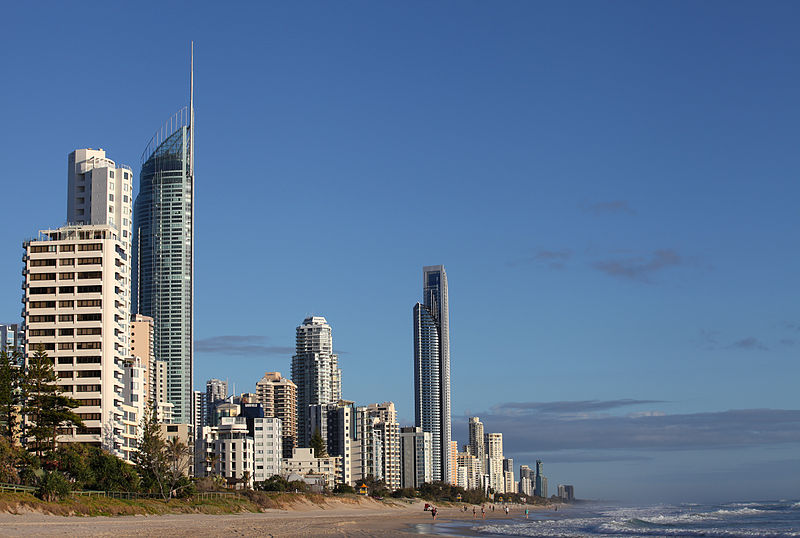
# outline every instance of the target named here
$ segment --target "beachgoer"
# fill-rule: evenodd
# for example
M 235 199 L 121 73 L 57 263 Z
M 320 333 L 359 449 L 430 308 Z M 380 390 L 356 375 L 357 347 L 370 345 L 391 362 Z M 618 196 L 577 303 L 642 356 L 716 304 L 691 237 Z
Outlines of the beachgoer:
M 491 506 L 493 513 L 495 510 L 495 505 L 493 505 Z
M 437 508 L 435 507 L 433 507 L 431 511 L 434 522 L 436 520 L 437 512 Z
M 481 509 L 482 518 L 485 519 L 485 506 L 483 505 L 482 504 Z
M 505 508 L 505 512 L 508 517 L 509 514 L 509 507 L 507 506 L 503 507 Z
M 529 515 L 529 509 L 527 508 L 526 507 L 525 512 L 526 519 L 528 519 Z
M 477 511 L 476 507 L 473 506 L 472 513 L 473 511 L 473 519 L 476 519 L 477 513 Z

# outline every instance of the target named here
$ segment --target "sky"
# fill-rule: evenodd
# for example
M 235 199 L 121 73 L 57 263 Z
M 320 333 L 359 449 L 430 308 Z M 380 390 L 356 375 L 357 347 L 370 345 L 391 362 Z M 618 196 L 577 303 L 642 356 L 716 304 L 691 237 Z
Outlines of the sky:
M 0 322 L 19 322 L 22 240 L 66 222 L 67 154 L 78 147 L 103 147 L 110 158 L 138 170 L 142 152 L 155 130 L 188 101 L 188 47 L 195 41 L 196 181 L 195 388 L 216 376 L 247 392 L 267 370 L 289 374 L 295 329 L 308 315 L 324 315 L 330 323 L 343 374 L 343 396 L 360 404 L 394 400 L 402 425 L 414 423 L 412 307 L 422 294 L 422 265 L 445 264 L 449 282 L 454 438 L 467 443 L 467 416 L 480 415 L 488 432 L 503 431 L 506 456 L 523 465 L 542 458 L 552 493 L 558 484 L 573 484 L 580 498 L 632 500 L 639 502 L 800 498 L 800 311 L 798 211 L 800 4 L 789 2 L 348 2 L 272 3 L 13 3 L 0 20 L 0 142 L 3 230 L 0 239 Z

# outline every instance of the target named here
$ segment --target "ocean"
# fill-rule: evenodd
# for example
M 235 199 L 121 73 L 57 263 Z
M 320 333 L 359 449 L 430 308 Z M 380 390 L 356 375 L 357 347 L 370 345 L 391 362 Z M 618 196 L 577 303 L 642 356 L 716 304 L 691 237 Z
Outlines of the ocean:
M 589 537 L 594 536 L 613 537 L 692 536 L 715 537 L 800 537 L 800 502 L 782 500 L 770 502 L 738 502 L 715 505 L 699 504 L 660 505 L 636 507 L 595 503 L 581 503 L 559 507 L 559 511 L 531 512 L 529 520 L 517 510 L 512 511 L 510 519 L 496 519 L 474 522 L 445 522 L 441 524 L 419 525 L 417 531 L 423 533 L 463 536 Z

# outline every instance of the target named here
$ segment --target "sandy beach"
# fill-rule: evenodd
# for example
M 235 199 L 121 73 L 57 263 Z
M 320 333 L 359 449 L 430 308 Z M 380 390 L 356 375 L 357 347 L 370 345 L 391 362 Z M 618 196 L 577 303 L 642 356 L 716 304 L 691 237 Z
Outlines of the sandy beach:
M 406 535 L 427 536 L 453 532 L 450 526 L 454 520 L 472 521 L 471 507 L 467 513 L 455 508 L 441 508 L 434 523 L 430 513 L 423 511 L 423 502 L 412 505 L 397 505 L 380 508 L 342 508 L 307 510 L 272 510 L 261 513 L 251 513 L 228 515 L 184 514 L 151 516 L 85 517 L 70 517 L 47 515 L 36 513 L 18 514 L 0 514 L 0 536 L 61 536 L 122 537 L 184 536 L 208 537 L 215 536 L 388 536 Z M 487 511 L 486 518 L 499 519 L 506 517 L 498 507 L 496 512 Z M 522 510 L 518 506 L 509 516 L 518 518 L 522 516 Z M 542 507 L 530 507 L 541 511 Z

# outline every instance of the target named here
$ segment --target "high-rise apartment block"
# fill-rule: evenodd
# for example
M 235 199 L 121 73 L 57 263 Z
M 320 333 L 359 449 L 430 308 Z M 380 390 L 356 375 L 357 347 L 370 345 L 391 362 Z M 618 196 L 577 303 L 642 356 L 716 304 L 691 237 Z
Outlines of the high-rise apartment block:
M 333 353 L 332 338 L 332 330 L 326 319 L 320 316 L 313 316 L 305 319 L 302 325 L 296 328 L 296 353 L 292 359 L 292 380 L 297 388 L 297 424 L 298 446 L 307 447 L 313 434 L 310 419 L 310 405 L 324 405 L 338 402 L 341 398 L 341 371 L 338 366 L 338 356 Z
M 167 389 L 168 402 L 173 404 L 175 422 L 190 424 L 192 419 L 193 340 L 194 214 L 194 143 L 193 72 L 191 68 L 189 106 L 176 113 L 153 137 L 143 152 L 139 189 L 134 208 L 133 250 L 135 259 L 133 285 L 133 312 L 154 318 L 154 355 L 168 364 Z
M 489 433 L 485 435 L 486 473 L 489 478 L 489 486 L 496 492 L 505 493 L 505 481 L 503 471 L 503 433 Z
M 472 455 L 470 451 L 457 453 L 457 485 L 466 489 L 478 489 L 482 488 L 482 484 L 483 466 L 478 457 Z
M 480 474 L 485 474 L 486 470 L 485 465 L 486 452 L 485 447 L 485 433 L 483 424 L 478 417 L 469 417 L 469 448 L 470 454 L 476 457 L 480 466 Z
M 267 372 L 256 384 L 256 394 L 257 402 L 263 406 L 265 417 L 275 417 L 281 420 L 283 439 L 282 444 L 283 458 L 292 458 L 292 451 L 297 443 L 297 387 L 294 382 L 281 376 L 280 372 Z
M 40 232 L 39 238 L 24 242 L 25 255 L 23 311 L 26 340 L 25 352 L 28 357 L 38 349 L 44 349 L 53 360 L 60 384 L 66 394 L 78 400 L 80 406 L 74 411 L 82 418 L 84 426 L 59 436 L 59 442 L 75 441 L 98 445 L 122 455 L 123 389 L 124 361 L 130 357 L 129 327 L 130 305 L 129 256 L 120 237 L 120 229 L 108 224 L 85 224 Z
M 401 463 L 399 429 L 394 402 L 385 402 L 359 406 L 356 410 L 356 420 L 355 439 L 353 443 L 353 473 L 352 478 L 354 483 L 364 480 L 371 475 L 377 479 L 383 480 L 388 488 L 393 489 L 401 487 Z
M 432 482 L 433 478 L 432 469 L 432 445 L 430 432 L 425 432 L 419 427 L 402 427 L 400 431 L 401 475 L 401 488 L 418 488 L 424 483 Z
M 448 288 L 446 272 L 442 265 L 423 267 L 423 302 L 415 305 L 413 310 L 414 338 L 415 424 L 431 434 L 433 453 L 433 479 L 452 483 L 450 460 L 451 424 L 450 379 L 449 325 Z
M 340 458 L 340 474 L 337 478 L 338 483 L 353 484 L 353 449 L 356 426 L 356 413 L 355 402 L 341 400 L 336 403 L 309 406 L 309 429 L 313 432 L 319 432 L 325 444 L 328 455 Z

